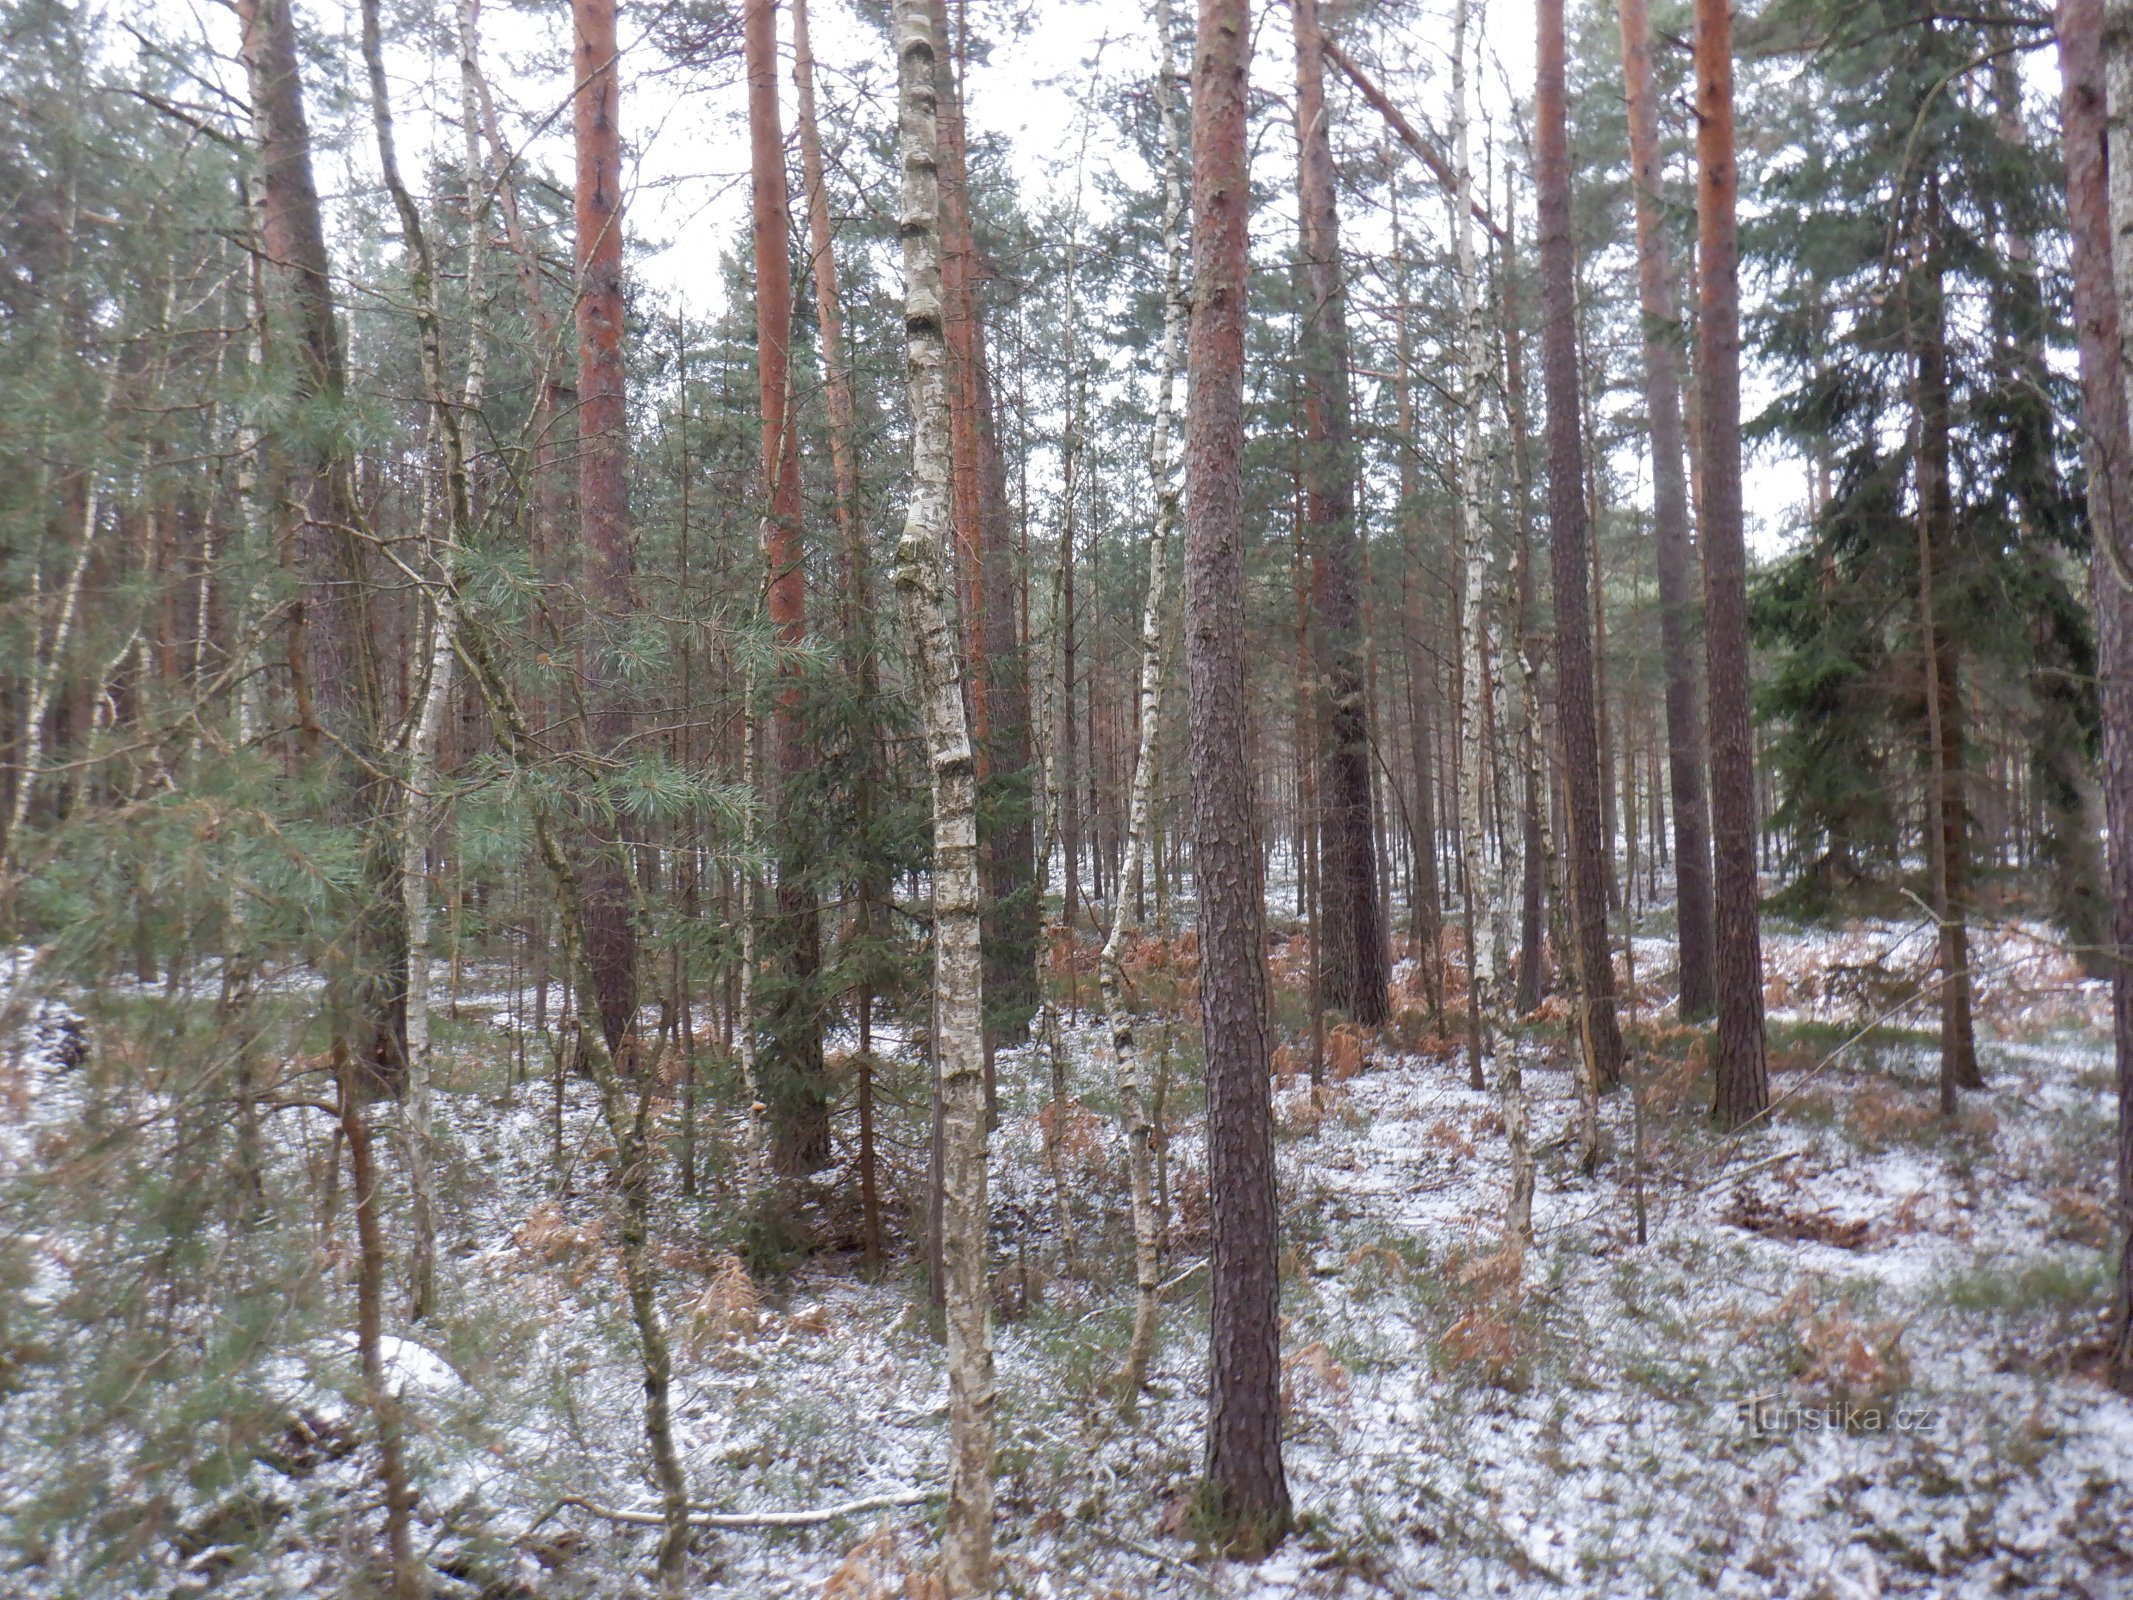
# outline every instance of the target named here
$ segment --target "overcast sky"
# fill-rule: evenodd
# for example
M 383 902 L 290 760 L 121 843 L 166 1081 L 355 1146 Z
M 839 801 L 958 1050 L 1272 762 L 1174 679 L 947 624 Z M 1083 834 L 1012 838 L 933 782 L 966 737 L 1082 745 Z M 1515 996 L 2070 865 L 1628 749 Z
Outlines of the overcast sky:
M 1098 175 L 1113 170 L 1156 205 L 1154 178 L 1091 109 L 1105 80 L 1146 78 L 1156 50 L 1145 0 L 977 0 L 969 19 L 987 48 L 965 85 L 973 132 L 1001 137 L 1025 208 L 1035 212 L 1080 190 L 1095 205 Z M 741 241 L 747 206 L 746 92 L 738 61 L 676 69 L 647 36 L 652 11 L 622 0 L 623 128 L 631 153 L 626 210 L 635 270 L 646 285 L 702 314 L 715 310 L 724 290 L 718 260 Z M 482 19 L 484 61 L 507 111 L 506 138 L 523 138 L 536 164 L 566 183 L 570 170 L 570 22 L 566 0 L 527 5 L 488 0 Z M 811 30 L 824 108 L 860 102 L 861 116 L 885 127 L 894 120 L 894 60 L 883 41 L 840 0 L 810 0 Z M 358 133 L 322 164 L 321 186 L 343 192 L 377 186 L 366 114 L 351 98 L 360 83 L 359 11 L 333 0 L 298 0 L 301 13 L 348 69 L 344 83 L 307 83 L 322 139 L 352 120 Z M 1505 130 L 1515 101 L 1531 97 L 1535 17 L 1529 0 L 1474 0 L 1481 47 L 1472 73 L 1480 122 Z M 446 52 L 398 51 L 388 61 L 396 110 L 411 166 L 425 141 L 458 140 L 456 60 Z M 1383 41 L 1383 53 L 1399 70 L 1394 93 L 1416 120 L 1444 124 L 1451 0 L 1433 21 Z M 1804 486 L 1798 462 L 1750 461 L 1747 489 L 1752 544 L 1763 554 L 1777 547 Z M 1254 147 L 1260 175 L 1282 199 L 1255 218 L 1254 235 L 1269 243 L 1293 235 L 1292 146 L 1281 118 Z M 1254 88 L 1286 98 L 1293 79 L 1293 46 L 1284 4 L 1255 3 Z M 132 0 L 154 13 L 166 30 L 183 29 L 234 52 L 235 20 L 218 0 Z M 1371 250 L 1385 226 L 1380 216 L 1352 205 L 1343 221 L 1352 248 Z M 793 126 L 790 15 L 779 6 L 786 128 Z M 1648 472 L 1640 460 L 1616 460 L 1622 493 L 1648 501 Z M 1443 228 L 1444 210 L 1435 206 L 1407 219 L 1409 230 Z M 1194 0 L 1172 0 L 1182 22 L 1192 16 Z M 240 97 L 243 88 L 231 62 L 225 86 Z M 453 0 L 434 0 L 447 27 Z

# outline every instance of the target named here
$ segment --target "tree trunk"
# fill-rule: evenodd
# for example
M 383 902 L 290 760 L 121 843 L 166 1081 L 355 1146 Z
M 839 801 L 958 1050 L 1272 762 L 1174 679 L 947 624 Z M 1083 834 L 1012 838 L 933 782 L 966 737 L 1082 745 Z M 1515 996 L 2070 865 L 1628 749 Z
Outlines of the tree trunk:
M 2105 807 L 2109 844 L 2113 1034 L 2118 1096 L 2116 1272 L 2111 1350 L 2112 1375 L 2121 1391 L 2133 1393 L 2133 965 L 2133 693 L 2133 577 L 2128 568 L 2129 539 L 2133 539 L 2133 436 L 2129 438 L 2127 376 L 2120 345 L 2124 306 L 2133 300 L 2133 261 L 2124 262 L 2114 277 L 2113 229 L 2133 229 L 2133 141 L 2119 135 L 2116 164 L 2107 162 L 2104 0 L 2060 0 L 2058 32 L 2064 88 L 2062 110 L 2072 249 L 2072 287 L 2079 349 L 2092 547 L 2091 586 L 2097 613 Z M 2133 10 L 2120 4 L 2111 17 L 2109 66 L 2121 105 L 2133 92 Z
M 1461 682 L 1459 806 L 1468 954 L 1469 1006 L 1468 1046 L 1470 1085 L 1482 1088 L 1498 1015 L 1505 884 L 1503 874 L 1489 871 L 1484 803 L 1489 791 L 1485 701 L 1497 648 L 1489 610 L 1495 601 L 1495 566 L 1483 503 L 1481 433 L 1488 369 L 1487 340 L 1474 235 L 1466 105 L 1465 39 L 1467 12 L 1464 0 L 1455 0 L 1451 74 L 1453 187 L 1450 198 L 1459 310 L 1460 389 L 1453 455 L 1462 576 L 1459 623 Z M 1511 1119 L 1513 1130 L 1522 1135 L 1523 1120 Z
M 1062 923 L 1070 932 L 1075 925 L 1080 894 L 1081 827 L 1079 729 L 1075 710 L 1078 673 L 1076 571 L 1078 471 L 1086 387 L 1075 364 L 1077 312 L 1070 255 L 1065 291 L 1065 357 L 1068 389 L 1066 431 L 1061 448 L 1062 485 L 1056 587 L 1060 655 L 1053 705 L 1058 740 L 1053 781 L 1057 799 L 1057 824 L 1063 875 Z
M 286 383 L 286 413 L 311 419 L 302 427 L 268 429 L 268 477 L 277 537 L 299 583 L 289 615 L 288 669 L 301 743 L 308 759 L 323 758 L 329 743 L 348 757 L 327 810 L 330 819 L 357 829 L 362 843 L 362 883 L 353 904 L 339 908 L 350 925 L 348 939 L 334 939 L 325 977 L 330 1029 L 360 1033 L 368 1094 L 399 1087 L 404 1070 L 406 953 L 398 881 L 393 797 L 379 760 L 385 741 L 383 698 L 373 643 L 370 560 L 358 531 L 348 448 L 339 415 L 346 403 L 346 373 L 302 93 L 294 18 L 288 0 L 242 0 L 238 11 L 259 153 L 259 217 L 265 293 L 262 345 L 267 364 Z
M 398 1395 L 392 1389 L 383 1358 L 382 1331 L 386 1251 L 379 1211 L 378 1181 L 364 1101 L 369 1097 L 344 1039 L 333 1044 L 340 1132 L 348 1154 L 353 1209 L 358 1235 L 356 1345 L 366 1404 L 377 1430 L 380 1460 L 379 1474 L 386 1516 L 386 1537 L 394 1600 L 420 1600 L 427 1588 L 413 1552 L 410 1522 L 414 1496 L 407 1480 L 404 1458 L 404 1431 Z
M 1718 1041 L 1714 1114 L 1722 1125 L 1733 1128 L 1767 1109 L 1769 1095 L 1762 994 L 1754 743 L 1751 719 L 1741 475 L 1738 258 L 1730 11 L 1725 0 L 1695 0 L 1699 306 L 1697 366 L 1702 444 L 1701 528 L 1704 565 L 1714 877 L 1714 938 Z
M 1512 175 L 1507 173 L 1501 264 L 1503 371 L 1510 454 L 1512 508 L 1517 538 L 1518 654 L 1528 770 L 1523 809 L 1524 846 L 1520 914 L 1520 953 L 1515 1008 L 1521 1016 L 1538 1009 L 1547 987 L 1546 897 L 1553 870 L 1553 847 L 1548 826 L 1548 789 L 1543 758 L 1546 746 L 1538 668 L 1543 652 L 1535 592 L 1530 483 L 1528 416 L 1516 239 L 1516 206 Z
M 576 311 L 579 363 L 577 426 L 581 595 L 587 629 L 580 662 L 586 746 L 595 757 L 608 758 L 626 751 L 633 722 L 627 690 L 612 662 L 612 635 L 633 607 L 623 321 L 622 171 L 616 0 L 573 0 L 576 266 L 580 283 Z M 610 805 L 591 799 L 584 874 L 587 958 L 606 1044 L 625 1072 L 629 1071 L 637 998 L 637 939 L 627 842 Z
M 1427 625 L 1420 577 L 1423 567 L 1420 505 L 1419 444 L 1416 434 L 1408 303 L 1411 293 L 1395 198 L 1393 221 L 1395 259 L 1401 262 L 1396 317 L 1397 426 L 1399 433 L 1399 523 L 1404 558 L 1401 570 L 1403 656 L 1406 668 L 1414 799 L 1409 817 L 1415 878 L 1411 888 L 1411 944 L 1422 975 L 1430 1020 L 1435 1023 L 1442 1011 L 1442 898 L 1437 862 L 1430 700 L 1434 684 L 1423 643 Z
M 762 485 L 767 513 L 763 526 L 769 617 L 779 648 L 770 719 L 775 863 L 774 911 L 766 931 L 759 1086 L 769 1113 L 772 1165 L 788 1177 L 815 1171 L 831 1159 L 829 1111 L 816 992 L 820 962 L 819 918 L 810 876 L 812 822 L 801 783 L 811 764 L 799 652 L 806 641 L 806 592 L 797 414 L 791 379 L 792 303 L 789 204 L 780 113 L 774 0 L 746 0 L 743 21 L 748 84 Z
M 1684 1018 L 1706 1017 L 1713 1007 L 1712 896 L 1702 688 L 1694 647 L 1697 561 L 1689 536 L 1678 344 L 1680 335 L 1664 221 L 1658 108 L 1653 80 L 1648 0 L 1618 0 L 1635 206 L 1640 310 L 1643 323 L 1643 376 L 1652 455 L 1655 552 L 1664 665 L 1669 785 L 1673 803 L 1677 933 L 1680 975 L 1679 1014 Z
M 1354 509 L 1355 456 L 1349 397 L 1349 348 L 1338 213 L 1317 0 L 1292 0 L 1297 68 L 1298 189 L 1305 285 L 1301 348 L 1307 521 L 1319 610 L 1315 635 L 1320 718 L 1321 918 L 1326 944 L 1326 1003 L 1367 1028 L 1386 1020 L 1388 968 L 1379 905 L 1370 738 L 1362 637 L 1359 542 Z
M 1536 186 L 1538 191 L 1544 385 L 1549 463 L 1549 494 L 1558 721 L 1567 815 L 1564 848 L 1582 1003 L 1589 1015 L 1578 1031 L 1590 1044 L 1592 1073 L 1604 1089 L 1620 1082 L 1623 1051 L 1616 1011 L 1608 929 L 1588 539 L 1574 299 L 1574 266 L 1570 219 L 1570 177 L 1565 102 L 1565 48 L 1562 0 L 1539 0 L 1536 114 Z
M 1149 468 L 1156 499 L 1141 634 L 1139 733 L 1131 783 L 1122 875 L 1137 877 L 1146 856 L 1151 826 L 1151 803 L 1170 658 L 1169 571 L 1181 496 L 1171 442 L 1174 399 L 1182 371 L 1190 307 L 1184 295 L 1187 133 L 1173 58 L 1171 0 L 1154 0 L 1158 50 L 1156 93 L 1163 144 L 1165 278 L 1164 321 Z M 1105 1006 L 1127 1155 L 1135 1250 L 1136 1306 L 1131 1341 L 1119 1375 L 1120 1392 L 1130 1399 L 1141 1385 L 1154 1343 L 1160 1273 L 1160 1240 L 1153 1185 L 1153 1130 L 1131 1018 L 1124 1005 L 1122 959 L 1125 939 L 1134 929 L 1133 899 L 1114 896 L 1111 925 L 1099 962 L 1099 983 Z
M 1273 1158 L 1261 896 L 1247 750 L 1242 456 L 1249 194 L 1246 123 L 1249 14 L 1245 0 L 1201 0 L 1192 95 L 1194 285 L 1187 369 L 1185 593 L 1189 758 L 1201 934 L 1199 993 L 1207 1090 L 1208 1189 L 1212 1199 L 1212 1285 L 1206 1473 L 1213 1513 L 1247 1549 L 1268 1545 L 1286 1529 L 1290 1503 L 1281 1461 L 1278 1205 Z
M 1490 611 L 1502 601 L 1482 498 L 1482 422 L 1491 365 L 1481 270 L 1476 244 L 1468 116 L 1466 50 L 1469 12 L 1466 0 L 1455 0 L 1451 60 L 1451 157 L 1455 182 L 1450 199 L 1460 314 L 1461 375 L 1459 428 L 1454 453 L 1454 478 L 1459 502 L 1464 591 L 1460 631 L 1464 689 L 1461 724 L 1461 819 L 1469 926 L 1470 1080 L 1478 1088 L 1501 1018 L 1515 849 L 1499 849 L 1498 870 L 1491 874 L 1486 857 L 1483 812 L 1486 773 L 1503 770 L 1483 741 L 1491 687 L 1500 651 Z M 1530 1236 L 1534 1170 L 1529 1147 L 1527 1105 L 1516 1043 L 1503 1050 L 1497 1075 L 1512 1166 L 1505 1225 L 1511 1238 Z M 1493 785 L 1499 820 L 1505 796 L 1501 781 Z M 1506 847 L 1517 837 L 1507 826 L 1499 831 Z
M 950 1445 L 949 1486 L 942 1568 L 947 1593 L 957 1599 L 991 1593 L 995 1390 L 991 1349 L 981 931 L 982 900 L 977 835 L 975 757 L 964 704 L 962 648 L 952 604 L 951 523 L 951 417 L 942 276 L 936 43 L 928 0 L 898 0 L 907 364 L 913 443 L 913 477 L 897 571 L 911 658 L 917 668 L 932 787 L 934 858 L 932 871 L 937 1077 L 942 1110 L 942 1200 Z
M 1972 1027 L 1966 896 L 1970 856 L 1957 644 L 1936 613 L 1936 579 L 1948 562 L 1954 522 L 1951 471 L 1951 423 L 1940 230 L 1941 208 L 1937 173 L 1927 176 L 1917 296 L 1906 293 L 1907 320 L 1913 345 L 1918 452 L 1916 465 L 1919 634 L 1927 743 L 1927 843 L 1940 969 L 1941 1105 L 1944 1115 L 1955 1115 L 1958 1089 L 1982 1087 Z
M 844 562 L 846 662 L 855 697 L 853 738 L 860 743 L 854 798 L 854 827 L 871 849 L 879 758 L 875 735 L 877 676 L 873 650 L 869 563 L 864 526 L 859 514 L 859 479 L 854 447 L 855 403 L 844 329 L 844 314 L 815 99 L 814 70 L 806 0 L 791 0 L 799 129 L 828 424 L 833 512 Z M 871 1027 L 874 989 L 872 941 L 886 920 L 890 893 L 886 876 L 871 855 L 860 865 L 850 937 L 858 949 L 856 1012 L 858 1029 L 859 1167 L 864 1245 L 869 1266 L 878 1259 L 881 1245 L 872 1090 Z

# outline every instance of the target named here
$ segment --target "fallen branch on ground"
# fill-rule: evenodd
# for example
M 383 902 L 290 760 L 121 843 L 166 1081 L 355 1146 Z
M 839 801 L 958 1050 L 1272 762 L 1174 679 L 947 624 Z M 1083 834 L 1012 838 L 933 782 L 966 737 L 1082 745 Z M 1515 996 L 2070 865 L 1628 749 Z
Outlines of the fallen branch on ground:
M 1156 1291 L 1158 1298 L 1204 1269 L 1209 1264 L 1204 1257 L 1158 1285 Z M 1075 1325 L 1109 1311 L 1131 1309 L 1130 1306 L 1098 1305 L 1082 1313 L 1075 1321 Z
M 946 1488 L 912 1488 L 826 1507 L 789 1511 L 718 1513 L 691 1509 L 687 1519 L 689 1527 L 719 1530 L 809 1527 L 872 1511 L 910 1507 L 946 1497 Z M 565 1496 L 525 1530 L 528 1534 L 566 1507 L 574 1507 L 614 1523 L 655 1528 L 665 1526 L 661 1512 L 612 1508 L 582 1496 Z

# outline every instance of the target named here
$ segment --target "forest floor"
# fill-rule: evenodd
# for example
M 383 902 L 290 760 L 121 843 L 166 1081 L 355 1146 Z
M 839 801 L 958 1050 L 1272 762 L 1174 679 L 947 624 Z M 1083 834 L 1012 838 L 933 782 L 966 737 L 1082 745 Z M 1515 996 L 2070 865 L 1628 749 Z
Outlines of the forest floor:
M 2097 1383 L 2114 1110 L 2104 990 L 2019 926 L 1978 937 L 1984 1089 L 1950 1128 L 1936 1118 L 1930 1014 L 1889 1010 L 1915 991 L 1930 954 L 1918 927 L 1878 922 L 1766 931 L 1776 1113 L 1735 1139 L 1709 1130 L 1707 1082 L 1665 1010 L 1636 1022 L 1638 1094 L 1609 1097 L 1598 1175 L 1576 1171 L 1559 1024 L 1522 1034 L 1541 1167 L 1532 1246 L 1502 1247 L 1507 1158 L 1497 1095 L 1472 1091 L 1452 1044 L 1408 1027 L 1409 1050 L 1340 1035 L 1322 1089 L 1295 1073 L 1276 1082 L 1289 1476 L 1299 1531 L 1257 1565 L 1209 1558 L 1190 1534 L 1204 1408 L 1205 1272 L 1173 1287 L 1148 1391 L 1124 1408 L 1108 1382 L 1126 1340 L 1130 1239 L 1107 1069 L 1085 1011 L 1062 1034 L 1074 1109 L 1053 1121 L 1077 1264 L 1062 1271 L 1060 1217 L 1044 1152 L 1050 1062 L 1036 1046 L 1003 1053 L 995 1167 L 1002 1593 L 1037 1596 L 2126 1594 L 2133 1591 L 2133 1405 Z M 561 1125 L 571 1181 L 558 1195 L 547 1085 L 505 1086 L 517 1020 L 494 994 L 447 1030 L 438 1093 L 444 1180 L 440 1311 L 389 1344 L 413 1427 L 419 1534 L 442 1596 L 648 1596 L 651 1537 L 559 1501 L 648 1506 L 639 1370 L 611 1237 L 598 1122 L 588 1084 L 565 1084 Z M 0 1215 L 18 1311 L 0 1373 L 0 1589 L 12 1594 L 258 1597 L 358 1591 L 378 1518 L 346 1320 L 349 1235 L 288 1223 L 325 1264 L 314 1306 L 256 1338 L 238 1376 L 274 1429 L 221 1472 L 173 1484 L 144 1477 L 140 1439 L 65 1439 L 64 1362 L 36 1355 L 65 1332 L 95 1240 L 45 1225 L 27 1207 Z M 744 1267 L 730 1197 L 666 1194 L 663 1251 L 677 1350 L 677 1432 L 695 1498 L 721 1511 L 815 1507 L 937 1482 L 944 1456 L 945 1378 L 920 1274 L 902 1240 L 871 1278 L 849 1250 L 815 1255 L 784 1275 Z M 704 1534 L 694 1595 L 921 1597 L 936 1513 L 920 1506 L 797 1531 Z M 52 1048 L 10 1051 L 0 1071 L 0 1179 L 41 1181 L 77 1156 L 88 1071 Z M 1176 1275 L 1205 1250 L 1206 1204 L 1190 1025 L 1148 1029 L 1172 1053 L 1168 1169 Z M 917 1079 L 883 1081 L 893 1222 L 905 1234 L 919 1169 Z M 315 1196 L 332 1159 L 327 1117 L 296 1107 L 270 1125 L 283 1186 Z M 99 1461 L 99 1516 L 53 1509 L 49 1488 Z M 853 1209 L 839 1173 L 823 1174 L 814 1226 L 850 1239 Z M 705 1126 L 706 1163 L 730 1162 L 734 1129 Z M 1660 980 L 1661 940 L 1639 940 L 1638 964 Z

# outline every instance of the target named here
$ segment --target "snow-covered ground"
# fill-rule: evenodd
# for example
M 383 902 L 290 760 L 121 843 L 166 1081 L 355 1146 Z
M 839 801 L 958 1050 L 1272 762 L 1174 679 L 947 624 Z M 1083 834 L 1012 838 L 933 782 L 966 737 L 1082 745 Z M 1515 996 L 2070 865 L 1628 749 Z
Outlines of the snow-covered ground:
M 2133 1407 L 2095 1381 L 2113 1107 L 2095 987 L 2032 929 L 1979 935 L 1986 1089 L 1950 1130 L 1934 1117 L 1933 1056 L 1915 1008 L 1839 1050 L 1915 983 L 1930 954 L 1913 928 L 1768 931 L 1777 1113 L 1736 1139 L 1713 1134 L 1664 1006 L 1636 1067 L 1646 1132 L 1639 1166 L 1630 1095 L 1606 1103 L 1607 1155 L 1596 1178 L 1578 1175 L 1567 1143 L 1572 1081 L 1538 1033 L 1524 1040 L 1542 1170 L 1531 1248 L 1503 1248 L 1507 1157 L 1496 1095 L 1466 1089 L 1463 1059 L 1379 1052 L 1316 1096 L 1300 1078 L 1278 1082 L 1289 1478 L 1300 1531 L 1258 1565 L 1205 1560 L 1189 1536 L 1204 1403 L 1204 1273 L 1173 1288 L 1150 1389 L 1127 1411 L 1107 1386 L 1126 1332 L 1124 1185 L 1097 1033 L 1066 1032 L 1076 1110 L 1060 1143 L 1080 1275 L 1066 1275 L 1040 1120 L 1050 1067 L 1034 1047 L 1004 1054 L 996 1174 L 1002 1592 L 1034 1596 L 2133 1594 Z M 440 1592 L 488 1599 L 649 1593 L 650 1536 L 558 1502 L 649 1505 L 638 1370 L 611 1240 L 599 1127 L 586 1085 L 566 1085 L 562 1125 L 573 1183 L 553 1193 L 549 1090 L 536 1080 L 505 1100 L 496 1061 L 505 1032 L 453 1036 L 438 1094 L 446 1157 L 440 1314 L 418 1329 L 394 1322 L 390 1352 L 414 1430 L 420 1530 Z M 65 1062 L 51 1018 L 0 1063 L 0 1294 L 23 1293 L 0 1329 L 0 1518 L 20 1518 L 6 1594 L 319 1595 L 343 1592 L 376 1538 L 375 1481 L 346 1328 L 347 1224 L 329 1241 L 293 1206 L 272 1240 L 232 1239 L 224 1248 L 322 1262 L 313 1308 L 227 1380 L 266 1423 L 216 1471 L 144 1476 L 138 1438 L 69 1439 L 59 1356 L 78 1280 L 118 1246 L 40 1215 L 36 1196 L 93 1153 L 85 1069 Z M 696 1499 L 721 1511 L 821 1506 L 938 1481 L 946 1384 L 908 1251 L 871 1282 L 842 1255 L 757 1284 L 737 1265 L 731 1194 L 685 1200 L 669 1186 L 662 1249 L 678 1362 L 677 1430 Z M 874 1512 L 812 1530 L 705 1534 L 694 1594 L 896 1596 L 932 1547 L 929 1511 Z M 1178 1273 L 1204 1250 L 1206 1210 L 1188 1025 L 1176 1025 L 1169 1175 Z M 331 1139 L 322 1113 L 294 1108 L 269 1124 L 287 1194 L 315 1191 Z M 916 1192 L 911 1119 L 889 1117 L 892 1196 Z M 54 1511 L 50 1485 L 89 1461 L 103 1502 Z M 1639 975 L 1661 975 L 1667 952 L 1639 944 Z M 143 1392 L 140 1408 L 183 1411 L 184 1396 Z M 175 1337 L 212 1340 L 213 1317 L 180 1325 Z M 182 1422 L 211 1434 L 232 1401 Z

